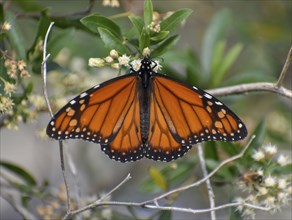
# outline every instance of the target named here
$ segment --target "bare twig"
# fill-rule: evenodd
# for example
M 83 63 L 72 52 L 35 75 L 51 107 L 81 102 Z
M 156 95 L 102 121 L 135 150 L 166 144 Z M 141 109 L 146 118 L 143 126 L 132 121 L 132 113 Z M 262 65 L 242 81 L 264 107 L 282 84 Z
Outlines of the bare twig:
M 36 219 L 36 216 L 35 216 L 22 206 L 15 201 L 12 195 L 8 194 L 9 193 L 3 192 L 1 190 L 1 197 L 13 207 L 16 212 L 20 214 L 23 218 L 24 219 Z
M 46 63 L 48 59 L 50 56 L 50 54 L 47 55 L 47 43 L 49 35 L 50 32 L 54 24 L 54 22 L 52 22 L 49 27 L 45 36 L 44 42 L 43 53 L 43 59 L 41 67 L 41 71 L 43 76 L 43 89 L 45 100 L 49 110 L 51 117 L 53 117 L 53 113 L 49 102 L 47 91 L 47 65 Z
M 105 195 L 99 199 L 85 207 L 75 210 L 71 212 L 67 212 L 63 219 L 68 219 L 75 215 L 76 215 L 85 211 L 89 209 L 95 208 L 96 207 L 101 205 L 99 204 L 103 204 L 103 200 L 104 200 L 112 194 L 117 190 L 125 183 L 131 179 L 131 175 L 129 173 L 126 178 L 110 191 Z
M 201 167 L 202 172 L 204 177 L 208 176 L 208 172 L 206 166 L 204 155 L 202 147 L 202 144 L 198 144 L 197 147 L 198 151 L 198 155 Z M 209 177 L 206 181 L 206 185 L 208 190 L 209 199 L 210 203 L 210 209 L 213 209 L 215 206 L 215 197 L 212 186 L 211 185 Z M 214 220 L 216 219 L 216 214 L 214 210 L 212 210 L 211 213 L 211 219 Z
M 67 212 L 68 214 L 71 210 L 71 205 L 70 192 L 68 180 L 67 175 L 65 170 L 64 155 L 63 143 L 60 139 L 59 144 L 59 146 L 60 160 L 62 173 L 64 181 L 66 191 L 67 203 Z
M 213 208 L 201 209 L 186 208 L 182 207 L 165 206 L 161 206 L 156 204 L 152 205 L 148 204 L 141 206 L 141 203 L 131 202 L 125 202 L 111 201 L 109 202 L 104 202 L 96 203 L 94 207 L 85 206 L 83 210 L 80 209 L 72 212 L 72 213 L 71 217 L 81 213 L 81 212 L 94 208 L 104 206 L 117 206 L 134 207 L 138 207 L 151 209 L 164 210 L 183 212 L 195 214 L 206 213 L 220 210 L 232 207 L 237 207 L 239 206 L 251 208 L 256 210 L 267 211 L 271 210 L 271 208 L 259 206 L 249 203 L 244 203 L 236 202 L 224 204 Z
M 114 192 L 121 187 L 121 186 L 132 178 L 130 174 L 130 172 L 125 179 L 110 191 L 101 198 L 100 197 L 100 201 L 103 201 L 104 200 L 112 194 L 114 193 L 112 192 Z
M 281 87 L 283 83 L 283 81 L 288 71 L 288 69 L 292 61 L 292 47 L 291 47 L 288 53 L 287 58 L 283 67 L 282 71 L 278 80 L 275 84 L 275 87 Z
M 46 52 L 48 37 L 52 27 L 53 27 L 54 23 L 52 21 L 48 29 L 44 40 L 43 59 L 42 65 L 43 85 L 43 89 L 44 95 L 51 117 L 53 117 L 53 113 L 51 107 L 48 97 L 47 90 L 47 73 L 46 64 L 48 57 L 49 59 L 50 54 L 47 55 Z M 69 187 L 65 170 L 64 160 L 63 149 L 63 143 L 60 139 L 59 144 L 59 148 L 61 165 L 62 173 L 65 185 L 67 198 L 68 212 L 70 212 L 71 208 L 71 203 L 69 193 Z
M 70 153 L 67 152 L 66 148 L 64 148 L 64 152 L 66 157 L 68 166 L 70 171 L 73 176 L 74 180 L 74 184 L 76 192 L 75 194 L 76 198 L 77 207 L 75 208 L 79 208 L 80 206 L 81 193 L 79 181 L 78 174 L 76 167 L 74 163 L 70 154 Z
M 283 87 L 276 87 L 274 83 L 260 82 L 258 83 L 254 83 L 242 84 L 233 86 L 229 86 L 215 89 L 205 90 L 208 92 L 213 95 L 218 96 L 224 96 L 228 95 L 241 94 L 249 92 L 260 91 L 267 91 L 276 93 L 288 98 L 292 99 L 292 91 L 289 90 Z
M 247 207 L 258 210 L 267 211 L 271 210 L 270 209 L 270 208 L 259 206 L 253 205 L 255 204 L 246 203 L 242 203 L 236 202 L 238 203 L 230 203 L 218 206 L 213 208 L 203 209 L 182 208 L 180 207 L 162 206 L 156 207 L 158 206 L 150 205 L 146 205 L 144 206 L 151 209 L 168 210 L 183 212 L 186 212 L 195 214 L 213 212 L 211 211 L 216 211 L 232 207 L 236 207 L 240 206 Z

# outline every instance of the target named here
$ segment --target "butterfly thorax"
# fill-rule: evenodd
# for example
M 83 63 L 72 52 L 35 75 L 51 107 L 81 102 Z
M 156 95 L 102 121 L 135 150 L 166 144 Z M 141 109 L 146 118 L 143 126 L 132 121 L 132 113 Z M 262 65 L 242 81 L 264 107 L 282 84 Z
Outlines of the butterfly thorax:
M 152 61 L 148 58 L 144 58 L 141 62 L 141 66 L 139 70 L 137 72 L 140 79 L 139 82 L 143 85 L 140 87 L 138 86 L 139 89 L 137 90 L 139 94 L 140 104 L 140 124 L 142 140 L 143 144 L 146 144 L 149 135 L 150 115 L 150 101 L 151 97 L 150 96 L 152 88 L 151 81 L 151 77 L 153 72 L 153 68 L 151 66 Z

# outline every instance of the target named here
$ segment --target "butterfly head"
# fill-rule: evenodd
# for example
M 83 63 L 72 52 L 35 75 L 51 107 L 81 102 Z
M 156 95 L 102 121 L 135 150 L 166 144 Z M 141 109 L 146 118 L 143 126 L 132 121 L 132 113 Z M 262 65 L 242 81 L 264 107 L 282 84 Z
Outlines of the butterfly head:
M 146 57 L 142 60 L 141 61 L 141 65 L 140 69 L 143 70 L 151 70 L 152 69 L 152 65 L 151 65 L 153 61 L 148 57 Z

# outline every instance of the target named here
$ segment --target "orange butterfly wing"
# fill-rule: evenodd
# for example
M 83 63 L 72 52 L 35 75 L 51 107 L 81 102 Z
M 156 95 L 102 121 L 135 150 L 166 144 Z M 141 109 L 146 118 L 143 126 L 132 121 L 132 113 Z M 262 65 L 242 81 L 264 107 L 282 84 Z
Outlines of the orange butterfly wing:
M 170 161 L 178 158 L 182 156 L 190 149 L 193 144 L 210 140 L 235 141 L 243 139 L 247 134 L 246 128 L 239 118 L 221 102 L 209 94 L 195 87 L 187 86 L 161 74 L 157 74 L 152 78 L 153 94 L 151 98 L 150 115 L 149 142 L 146 151 L 146 157 L 156 160 Z
M 130 160 L 135 160 L 140 159 L 143 155 L 140 127 L 140 109 L 137 91 L 136 90 L 138 79 L 137 75 L 128 75 L 119 77 L 96 86 L 82 93 L 73 99 L 58 112 L 50 122 L 47 128 L 47 135 L 58 140 L 72 138 L 78 138 L 101 144 L 101 148 L 110 158 L 124 162 Z

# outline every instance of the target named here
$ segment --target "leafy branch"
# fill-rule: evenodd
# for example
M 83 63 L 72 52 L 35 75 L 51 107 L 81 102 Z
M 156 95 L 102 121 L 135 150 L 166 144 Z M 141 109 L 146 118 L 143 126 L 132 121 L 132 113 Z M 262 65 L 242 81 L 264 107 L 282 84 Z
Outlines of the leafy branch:
M 267 91 L 271 92 L 276 93 L 285 97 L 292 99 L 292 91 L 284 87 L 283 84 L 284 79 L 288 72 L 292 59 L 292 47 L 291 47 L 288 53 L 287 58 L 277 81 L 277 82 L 273 83 L 263 82 L 253 83 L 243 84 L 232 86 L 230 86 L 219 88 L 207 90 L 210 93 L 214 95 L 221 96 L 237 94 L 243 94 L 248 92 L 263 91 Z

